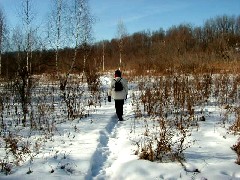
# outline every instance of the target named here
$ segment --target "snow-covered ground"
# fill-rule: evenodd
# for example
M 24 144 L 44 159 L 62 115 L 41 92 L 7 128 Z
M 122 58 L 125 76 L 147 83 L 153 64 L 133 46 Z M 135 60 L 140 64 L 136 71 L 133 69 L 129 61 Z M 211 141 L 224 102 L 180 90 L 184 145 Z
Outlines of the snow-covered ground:
M 144 131 L 144 121 L 140 118 L 134 120 L 134 115 L 130 89 L 129 98 L 125 101 L 124 110 L 124 117 L 125 121 L 119 123 L 115 114 L 114 101 L 103 103 L 101 107 L 97 107 L 89 117 L 78 120 L 70 121 L 57 125 L 55 134 L 42 144 L 39 152 L 33 157 L 32 161 L 13 167 L 12 173 L 9 175 L 0 174 L 0 179 L 22 180 L 39 179 L 57 180 L 74 179 L 79 180 L 83 179 L 90 180 L 95 179 L 108 180 L 120 180 L 181 179 L 240 179 L 240 168 L 235 162 L 237 155 L 230 147 L 236 143 L 237 137 L 229 134 L 227 129 L 220 124 L 221 118 L 221 109 L 214 106 L 209 106 L 205 108 L 207 115 L 206 121 L 200 122 L 198 128 L 192 130 L 191 139 L 195 141 L 184 153 L 186 160 L 182 165 L 178 162 L 166 162 L 164 163 L 141 160 L 135 153 L 137 147 L 133 141 L 136 138 Z M 42 137 L 36 136 L 29 137 L 30 142 L 32 137 L 35 140 Z

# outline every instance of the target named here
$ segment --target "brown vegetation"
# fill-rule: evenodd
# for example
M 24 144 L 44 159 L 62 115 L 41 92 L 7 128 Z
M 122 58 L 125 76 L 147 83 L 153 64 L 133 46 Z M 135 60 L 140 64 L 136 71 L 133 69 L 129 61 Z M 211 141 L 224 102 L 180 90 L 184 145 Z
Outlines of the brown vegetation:
M 206 21 L 203 27 L 194 27 L 188 24 L 182 24 L 178 26 L 174 26 L 165 31 L 162 29 L 152 32 L 148 31 L 138 32 L 124 37 L 124 45 L 121 50 L 122 62 L 122 69 L 127 70 L 133 70 L 138 75 L 142 75 L 148 72 L 166 73 L 181 72 L 189 73 L 190 72 L 213 72 L 230 71 L 239 72 L 240 42 L 240 16 L 236 17 L 223 15 Z M 89 51 L 86 63 L 95 68 L 101 69 L 103 61 L 103 52 L 104 54 L 104 62 L 105 70 L 114 69 L 118 67 L 119 63 L 119 39 L 113 39 L 110 41 L 103 41 L 88 46 Z M 31 52 L 31 71 L 33 74 L 44 73 L 51 73 L 55 71 L 55 54 L 54 50 L 48 49 Z M 8 52 L 3 55 L 2 60 L 2 74 L 6 77 L 10 77 L 17 73 L 17 62 L 26 59 L 26 53 L 22 52 Z M 74 49 L 69 48 L 59 50 L 59 72 L 66 72 L 71 65 L 71 59 L 74 54 Z M 79 46 L 73 72 L 82 72 L 84 65 L 85 54 L 83 46 Z
M 184 151 L 191 146 L 194 140 L 189 141 L 189 137 L 191 136 L 193 129 L 198 130 L 201 121 L 206 121 L 207 114 L 204 111 L 205 107 L 210 105 L 223 107 L 223 115 L 221 124 L 227 128 L 227 129 L 236 134 L 240 133 L 239 112 L 239 75 L 235 75 L 227 73 L 219 74 L 206 73 L 202 74 L 188 74 L 190 75 L 176 73 L 172 75 L 156 76 L 143 77 L 138 86 L 140 91 L 135 91 L 133 97 L 133 102 L 135 117 L 138 120 L 140 116 L 144 121 L 145 132 L 142 132 L 139 139 L 135 143 L 139 149 L 136 152 L 141 159 L 146 159 L 152 161 L 180 161 L 184 160 Z M 239 164 L 240 149 L 239 142 L 231 148 L 238 154 L 237 164 Z M 235 115 L 235 118 L 230 118 L 231 115 Z

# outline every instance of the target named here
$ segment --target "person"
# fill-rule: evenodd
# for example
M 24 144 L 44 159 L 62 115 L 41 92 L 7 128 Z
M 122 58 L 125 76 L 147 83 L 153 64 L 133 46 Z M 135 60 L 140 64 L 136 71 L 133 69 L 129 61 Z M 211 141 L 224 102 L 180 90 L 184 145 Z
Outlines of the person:
M 127 99 L 128 91 L 128 83 L 126 79 L 124 78 L 122 78 L 122 74 L 120 70 L 116 70 L 115 72 L 115 76 L 111 81 L 110 86 L 108 92 L 108 101 L 111 102 L 111 98 L 113 98 L 115 102 L 115 107 L 117 116 L 119 120 L 119 121 L 123 121 L 123 110 L 124 100 Z M 118 85 L 118 88 L 119 88 L 119 83 L 121 83 L 120 88 L 121 89 L 117 89 L 116 89 Z

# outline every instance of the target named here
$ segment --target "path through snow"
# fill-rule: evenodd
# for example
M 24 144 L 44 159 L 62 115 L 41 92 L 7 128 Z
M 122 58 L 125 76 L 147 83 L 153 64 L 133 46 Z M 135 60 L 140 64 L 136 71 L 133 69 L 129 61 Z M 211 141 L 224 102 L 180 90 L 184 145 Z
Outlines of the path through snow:
M 103 179 L 101 180 L 110 179 L 117 179 L 120 177 L 114 177 L 115 173 L 118 169 L 118 166 L 122 164 L 127 161 L 130 161 L 129 157 L 133 154 L 133 150 L 132 152 L 130 148 L 125 148 L 131 146 L 131 141 L 129 140 L 128 142 L 129 136 L 130 131 L 131 133 L 131 126 L 132 122 L 131 118 L 133 114 L 132 109 L 130 104 L 127 100 L 124 106 L 124 113 L 125 111 L 124 120 L 126 121 L 121 122 L 117 122 L 116 120 L 116 116 L 114 115 L 107 126 L 106 130 L 102 133 L 104 134 L 103 139 L 104 139 L 103 143 L 100 143 L 100 151 L 103 150 L 102 155 L 104 160 L 101 164 L 101 169 L 99 165 L 98 172 L 99 173 L 93 174 L 93 179 Z M 95 160 L 99 157 L 102 157 L 98 154 L 95 158 Z M 94 160 L 93 166 L 96 166 L 97 163 Z M 133 159 L 137 159 L 136 156 L 132 156 Z M 98 168 L 92 168 L 96 170 Z
M 110 116 L 110 121 L 107 123 L 105 128 L 99 131 L 99 140 L 98 138 L 99 143 L 96 150 L 93 155 L 91 159 L 91 167 L 87 176 L 86 175 L 86 179 L 91 179 L 92 177 L 96 177 L 99 173 L 108 157 L 110 152 L 109 151 L 108 143 L 109 141 L 109 137 L 117 123 L 117 121 L 116 116 L 112 116 L 111 118 Z

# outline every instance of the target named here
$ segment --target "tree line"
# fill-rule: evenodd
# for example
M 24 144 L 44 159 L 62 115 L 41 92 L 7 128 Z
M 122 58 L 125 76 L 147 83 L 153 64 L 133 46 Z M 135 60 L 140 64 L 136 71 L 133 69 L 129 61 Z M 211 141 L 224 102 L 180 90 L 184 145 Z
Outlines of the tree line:
M 231 67 L 233 62 L 238 66 L 238 62 L 240 53 L 240 16 L 231 16 L 224 15 L 209 19 L 205 22 L 203 26 L 193 26 L 189 24 L 181 24 L 177 26 L 173 26 L 165 31 L 161 28 L 157 31 L 147 31 L 137 32 L 124 38 L 123 55 L 122 59 L 123 63 L 123 68 L 138 70 L 141 73 L 152 70 L 159 72 L 174 71 L 182 71 L 186 72 L 201 71 L 201 72 L 208 71 L 220 71 Z M 100 42 L 94 45 L 94 48 L 98 50 L 97 54 L 101 54 L 101 50 L 104 43 L 106 64 L 110 68 L 114 68 L 118 62 L 118 47 L 119 39 L 113 39 L 110 41 L 106 41 Z

